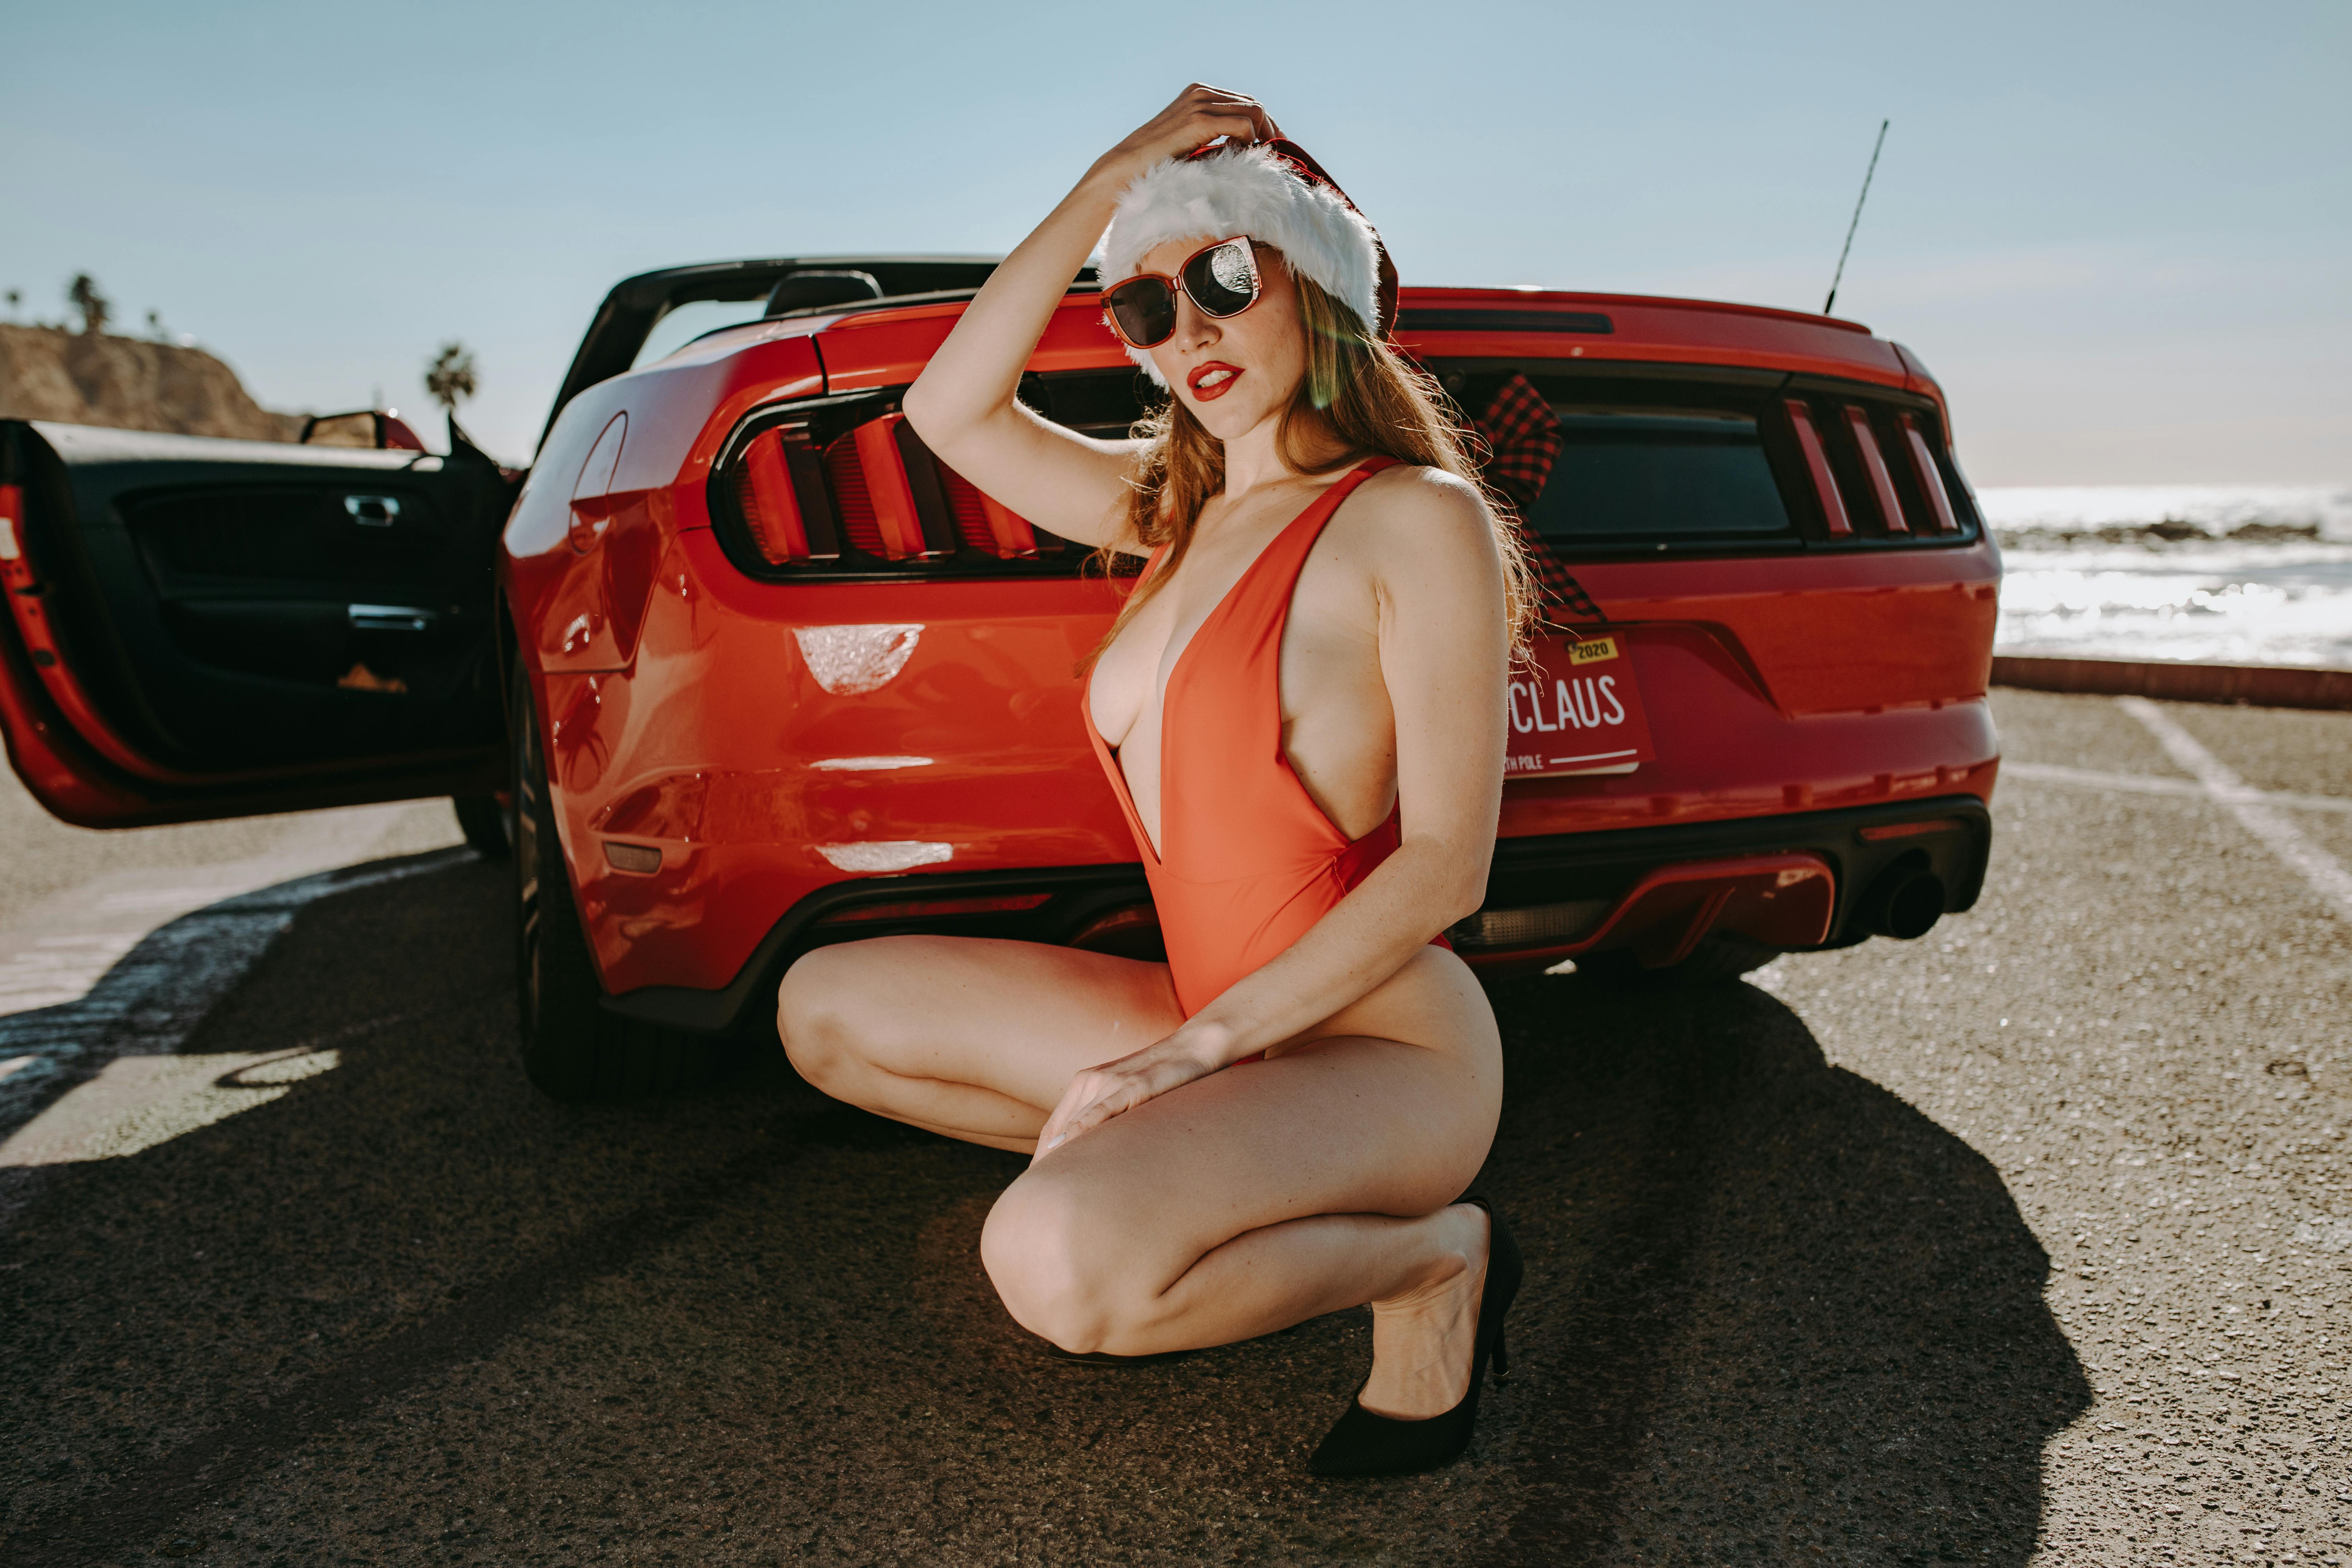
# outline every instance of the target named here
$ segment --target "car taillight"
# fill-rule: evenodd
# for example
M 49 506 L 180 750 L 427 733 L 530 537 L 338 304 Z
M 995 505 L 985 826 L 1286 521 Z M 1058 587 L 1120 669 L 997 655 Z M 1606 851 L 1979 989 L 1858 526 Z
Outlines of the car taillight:
M 885 394 L 857 392 L 842 398 L 756 409 L 710 470 L 710 518 L 730 561 L 755 578 L 952 578 L 965 576 L 1078 576 L 1089 552 L 1022 518 L 941 462 Z
M 1935 517 L 1938 534 L 1959 531 L 1959 526 L 1939 469 L 1916 416 L 1906 411 L 1899 416 L 1916 483 L 1927 500 Z
M 824 469 L 844 539 L 850 545 L 873 556 L 885 556 L 887 552 L 855 438 L 845 437 L 834 442 L 824 450 Z
M 1811 386 L 1781 401 L 1792 443 L 1823 520 L 1828 542 L 1863 546 L 1940 544 L 1970 533 L 1981 521 L 1941 444 L 1937 414 L 1927 409 L 1903 406 L 1890 398 L 1855 396 L 1838 386 Z
M 1784 403 L 1823 513 L 1829 534 L 1834 538 L 1851 537 L 1854 531 L 1819 433 L 1814 425 L 1810 405 L 1802 398 L 1790 398 Z
M 840 542 L 824 493 L 822 462 L 802 429 L 788 428 L 763 432 L 751 440 L 741 458 L 743 482 L 738 491 L 746 527 L 761 557 L 776 566 L 810 560 L 835 560 L 840 556 Z
M 1871 489 L 1879 509 L 1885 531 L 1890 535 L 1906 534 L 1910 531 L 1875 434 L 1869 411 L 1857 405 L 1846 405 L 1843 413 Z
M 960 474 L 940 462 L 938 467 L 949 509 L 964 544 L 1008 559 L 1029 558 L 1058 550 L 1059 542 L 1043 542 L 1031 524 L 982 492 Z
M 734 494 L 745 533 L 761 559 L 771 565 L 841 562 L 847 549 L 890 562 L 940 561 L 969 549 L 1006 560 L 1033 560 L 1060 553 L 1066 545 L 1056 536 L 1041 532 L 938 460 L 898 414 L 873 420 L 818 448 L 802 426 L 791 426 L 758 432 L 736 456 Z
M 875 516 L 881 553 L 892 561 L 952 554 L 958 542 L 940 485 L 938 464 L 902 414 L 891 413 L 857 426 L 850 437 Z

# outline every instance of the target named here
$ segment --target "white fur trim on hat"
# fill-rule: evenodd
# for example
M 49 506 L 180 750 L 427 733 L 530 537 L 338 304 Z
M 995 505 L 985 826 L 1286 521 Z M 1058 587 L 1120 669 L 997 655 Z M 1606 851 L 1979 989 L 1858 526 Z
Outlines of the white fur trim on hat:
M 1370 331 L 1378 323 L 1378 249 L 1373 229 L 1335 190 L 1300 176 L 1288 163 L 1263 146 L 1241 146 L 1193 159 L 1161 161 L 1137 177 L 1120 195 L 1102 245 L 1104 262 L 1099 272 L 1106 289 L 1139 272 L 1145 254 L 1171 240 L 1196 238 L 1203 243 L 1244 235 L 1279 248 L 1294 275 L 1307 277 L 1351 309 Z M 1148 351 L 1129 348 L 1129 358 L 1164 385 Z

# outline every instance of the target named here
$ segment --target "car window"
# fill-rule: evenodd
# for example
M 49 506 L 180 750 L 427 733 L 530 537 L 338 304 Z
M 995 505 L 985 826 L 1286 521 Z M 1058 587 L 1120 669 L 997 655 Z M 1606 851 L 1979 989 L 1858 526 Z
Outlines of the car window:
M 1435 366 L 1485 456 L 1485 477 L 1501 499 L 1522 513 L 1539 534 L 1562 548 L 1671 547 L 1677 542 L 1704 549 L 1731 540 L 1793 540 L 1797 531 L 1784 488 L 1790 478 L 1771 402 L 1782 378 L 1733 370 L 1715 374 L 1675 367 L 1530 365 L 1517 369 L 1486 361 Z
M 1559 411 L 1563 447 L 1530 517 L 1541 534 L 1564 539 L 1632 535 L 1762 534 L 1786 532 L 1791 523 L 1773 476 L 1755 417 L 1726 412 Z
M 722 328 L 759 321 L 764 316 L 765 296 L 752 299 L 731 300 L 702 300 L 685 302 L 658 319 L 631 363 L 632 370 L 665 358 L 695 339 Z

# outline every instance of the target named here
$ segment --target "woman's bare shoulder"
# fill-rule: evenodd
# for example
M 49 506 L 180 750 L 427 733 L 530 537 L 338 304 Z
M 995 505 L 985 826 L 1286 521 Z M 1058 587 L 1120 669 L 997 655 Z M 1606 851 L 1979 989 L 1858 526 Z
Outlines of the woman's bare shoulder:
M 1433 467 L 1397 465 L 1372 476 L 1341 510 L 1352 552 L 1360 552 L 1382 579 L 1411 579 L 1433 568 L 1497 560 L 1494 519 L 1477 486 L 1462 478 Z

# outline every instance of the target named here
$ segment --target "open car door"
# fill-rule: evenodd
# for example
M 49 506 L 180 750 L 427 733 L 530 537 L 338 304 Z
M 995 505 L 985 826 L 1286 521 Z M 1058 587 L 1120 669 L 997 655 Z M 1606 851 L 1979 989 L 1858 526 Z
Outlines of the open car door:
M 52 814 L 84 826 L 137 826 L 443 795 L 487 795 L 501 787 L 502 724 L 494 624 L 493 554 L 513 486 L 494 462 L 460 442 L 451 456 L 183 437 L 21 421 L 0 421 L 0 574 L 9 611 L 0 617 L 0 722 L 16 772 Z

